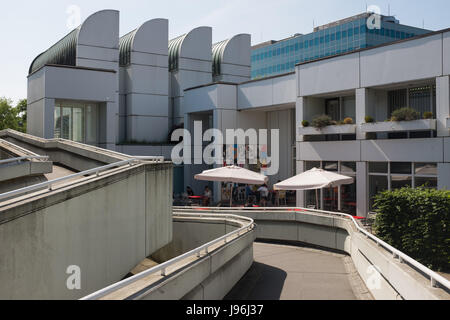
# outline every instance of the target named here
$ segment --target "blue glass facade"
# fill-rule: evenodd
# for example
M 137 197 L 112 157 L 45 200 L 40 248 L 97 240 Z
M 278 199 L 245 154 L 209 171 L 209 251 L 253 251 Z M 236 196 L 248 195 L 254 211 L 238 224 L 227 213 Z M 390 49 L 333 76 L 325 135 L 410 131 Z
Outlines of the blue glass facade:
M 368 30 L 366 17 L 355 20 L 331 27 L 305 35 L 301 35 L 277 42 L 273 44 L 253 49 L 251 58 L 252 68 L 252 79 L 262 78 L 295 71 L 295 65 L 299 63 L 344 53 L 381 44 L 409 38 L 429 32 L 428 30 L 411 27 L 390 22 L 382 22 L 381 29 Z

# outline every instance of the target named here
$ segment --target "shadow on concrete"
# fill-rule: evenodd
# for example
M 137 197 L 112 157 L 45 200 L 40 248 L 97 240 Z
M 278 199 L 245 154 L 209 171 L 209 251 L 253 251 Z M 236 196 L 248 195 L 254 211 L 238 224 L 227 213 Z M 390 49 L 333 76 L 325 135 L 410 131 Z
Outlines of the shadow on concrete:
M 280 269 L 267 265 L 255 262 L 250 269 L 225 297 L 224 300 L 280 300 L 281 294 L 287 277 L 287 273 Z

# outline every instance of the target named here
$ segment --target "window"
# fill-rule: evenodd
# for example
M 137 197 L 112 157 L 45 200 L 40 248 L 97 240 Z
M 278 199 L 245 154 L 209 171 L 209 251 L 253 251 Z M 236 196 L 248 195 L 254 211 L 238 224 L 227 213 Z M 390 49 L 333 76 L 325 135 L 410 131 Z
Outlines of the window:
M 351 29 L 348 29 L 348 37 L 353 37 L 353 28 L 349 28 Z
M 415 187 L 437 188 L 438 183 L 437 172 L 437 163 L 424 163 L 394 162 L 390 163 L 384 162 L 369 162 L 369 184 L 370 210 L 373 210 L 374 198 L 379 192 L 386 190 L 392 190 L 407 187 Z
M 58 102 L 55 104 L 54 115 L 54 137 L 82 143 L 93 144 L 97 144 L 98 116 L 98 106 L 94 104 L 75 102 Z
M 410 107 L 414 109 L 422 114 L 426 112 L 431 112 L 436 115 L 436 86 L 425 85 L 420 87 L 401 89 L 388 92 L 388 96 L 389 116 L 391 116 L 394 111 L 398 109 L 406 107 Z

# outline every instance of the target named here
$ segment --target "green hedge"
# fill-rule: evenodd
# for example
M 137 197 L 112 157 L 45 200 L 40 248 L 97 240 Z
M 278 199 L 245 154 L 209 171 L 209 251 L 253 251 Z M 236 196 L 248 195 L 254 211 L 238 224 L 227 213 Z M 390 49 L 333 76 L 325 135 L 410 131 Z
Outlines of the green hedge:
M 450 191 L 440 191 L 432 189 L 419 188 L 415 189 L 404 188 L 398 190 L 382 192 L 375 197 L 375 210 L 377 214 L 375 224 L 375 232 L 378 237 L 396 248 L 430 268 L 436 271 L 450 272 Z

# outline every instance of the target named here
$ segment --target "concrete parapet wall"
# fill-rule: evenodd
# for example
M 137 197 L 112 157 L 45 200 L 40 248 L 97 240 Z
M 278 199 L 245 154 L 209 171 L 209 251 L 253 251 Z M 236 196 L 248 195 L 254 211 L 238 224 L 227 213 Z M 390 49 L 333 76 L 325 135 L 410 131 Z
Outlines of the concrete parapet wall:
M 223 298 L 244 275 L 250 268 L 253 263 L 253 243 L 255 239 L 255 231 L 253 230 L 213 251 L 207 255 L 194 261 L 186 267 L 181 270 L 159 284 L 150 286 L 147 290 L 143 289 L 134 299 L 147 300 L 219 300 Z M 206 241 L 201 241 L 203 245 L 211 237 L 210 223 L 201 223 L 200 227 L 204 230 L 196 235 L 200 238 L 203 233 Z M 193 228 L 199 231 L 199 225 L 188 223 L 181 227 L 187 235 L 193 235 L 189 230 Z M 213 229 L 222 228 L 223 230 L 224 225 L 218 226 L 213 223 Z M 178 233 L 174 233 L 175 238 Z
M 349 219 L 337 216 L 300 211 L 280 212 L 272 211 L 234 211 L 221 210 L 216 213 L 227 214 L 235 214 L 244 216 L 254 219 L 257 225 L 256 238 L 264 240 L 295 241 L 341 251 L 348 253 L 351 257 L 356 268 L 375 299 L 386 300 L 396 300 L 400 299 L 411 300 L 423 300 L 450 299 L 450 295 L 442 289 L 431 287 L 429 279 L 408 265 L 401 262 L 393 257 L 392 253 L 377 245 L 358 231 Z
M 244 275 L 250 268 L 253 263 L 253 244 L 256 234 L 251 220 L 228 216 L 191 214 L 185 215 L 181 212 L 174 214 L 174 226 L 173 241 L 151 256 L 152 260 L 162 265 L 154 267 L 156 268 L 166 266 L 164 276 L 158 271 L 147 270 L 140 274 L 137 279 L 124 280 L 128 284 L 120 283 L 116 284 L 117 289 L 109 288 L 94 294 L 92 299 L 115 300 L 122 300 L 126 299 L 137 300 L 218 300 L 223 299 L 233 287 Z M 200 255 L 183 255 L 189 252 L 195 252 L 197 248 L 202 248 Z M 228 236 L 226 243 L 222 237 Z M 205 251 L 204 245 L 208 246 L 209 250 Z M 170 263 L 174 257 L 177 262 Z
M 11 204 L 3 204 L 0 208 L 0 255 L 2 259 L 0 266 L 0 299 L 77 299 L 111 284 L 121 280 L 141 261 L 172 241 L 172 163 L 159 164 L 140 164 L 132 167 L 126 166 L 103 173 L 100 177 L 83 179 L 69 186 L 59 186 L 52 191 L 45 192 Z M 68 290 L 67 283 L 70 276 L 67 272 L 69 266 L 79 266 L 81 285 L 80 289 Z

